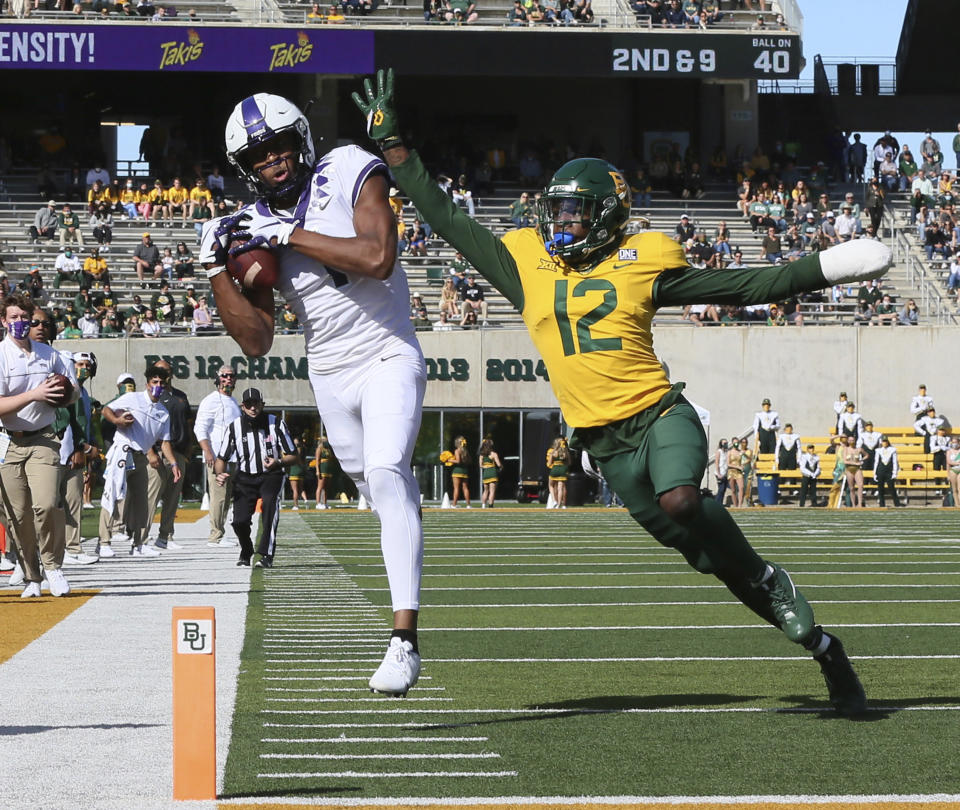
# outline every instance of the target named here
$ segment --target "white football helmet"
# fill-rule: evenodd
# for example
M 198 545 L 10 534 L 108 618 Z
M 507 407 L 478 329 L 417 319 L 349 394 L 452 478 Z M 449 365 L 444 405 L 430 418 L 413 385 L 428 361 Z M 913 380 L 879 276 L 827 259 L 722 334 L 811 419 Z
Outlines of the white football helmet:
M 274 199 L 284 196 L 296 188 L 312 173 L 316 160 L 314 145 L 308 121 L 297 106 L 285 98 L 274 94 L 259 93 L 246 98 L 236 105 L 228 119 L 225 130 L 225 141 L 227 158 L 255 195 Z M 285 133 L 292 133 L 296 136 L 299 165 L 293 176 L 279 187 L 273 188 L 267 186 L 245 158 L 245 151 Z

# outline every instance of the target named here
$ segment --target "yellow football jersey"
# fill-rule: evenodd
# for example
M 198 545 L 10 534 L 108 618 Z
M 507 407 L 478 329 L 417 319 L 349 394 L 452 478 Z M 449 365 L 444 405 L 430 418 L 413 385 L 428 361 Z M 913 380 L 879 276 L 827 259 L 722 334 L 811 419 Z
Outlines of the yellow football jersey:
M 190 190 L 190 199 L 195 202 L 205 203 L 212 201 L 212 194 L 208 189 L 195 187 Z
M 174 205 L 181 205 L 188 201 L 189 197 L 189 192 L 183 187 L 172 187 L 167 190 L 167 200 Z
M 524 300 L 522 315 L 533 340 L 548 369 L 550 381 L 567 423 L 575 428 L 599 426 L 629 417 L 658 402 L 670 389 L 670 383 L 654 351 L 651 329 L 655 309 L 652 299 L 654 281 L 664 269 L 688 266 L 681 246 L 661 232 L 648 232 L 628 237 L 615 252 L 588 273 L 582 274 L 547 253 L 537 229 L 525 228 L 506 233 L 501 240 L 517 264 Z
M 149 201 L 153 203 L 159 204 L 167 201 L 167 191 L 159 187 L 155 187 L 149 191 L 148 197 Z

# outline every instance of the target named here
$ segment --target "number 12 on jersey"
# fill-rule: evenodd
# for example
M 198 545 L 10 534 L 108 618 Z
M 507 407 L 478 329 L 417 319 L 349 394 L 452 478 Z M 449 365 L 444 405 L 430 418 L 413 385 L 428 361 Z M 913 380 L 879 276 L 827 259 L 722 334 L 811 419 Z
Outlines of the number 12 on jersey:
M 573 286 L 572 295 L 575 298 L 583 297 L 592 292 L 603 292 L 602 301 L 595 307 L 576 320 L 576 340 L 574 336 L 574 328 L 568 313 L 569 281 L 564 279 L 555 281 L 554 307 L 563 349 L 565 356 L 589 352 L 618 350 L 622 348 L 622 342 L 620 337 L 594 338 L 591 332 L 591 327 L 615 310 L 617 303 L 617 291 L 612 282 L 605 279 L 586 279 L 579 281 Z

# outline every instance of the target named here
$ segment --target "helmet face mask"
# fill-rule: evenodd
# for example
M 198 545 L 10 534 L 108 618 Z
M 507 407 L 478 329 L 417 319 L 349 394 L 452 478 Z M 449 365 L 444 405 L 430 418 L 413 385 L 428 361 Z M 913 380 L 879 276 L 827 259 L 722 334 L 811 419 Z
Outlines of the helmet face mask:
M 580 158 L 569 162 L 560 168 L 552 178 L 538 203 L 539 229 L 548 251 L 572 265 L 595 264 L 609 253 L 619 241 L 630 215 L 631 196 L 629 188 L 622 174 L 613 166 L 605 161 L 592 158 Z M 572 223 L 577 223 L 583 228 L 580 234 L 569 230 Z
M 225 136 L 227 158 L 254 194 L 269 200 L 281 199 L 300 189 L 313 171 L 316 157 L 308 120 L 293 103 L 283 97 L 262 93 L 246 98 L 236 105 L 227 122 Z M 255 171 L 254 166 L 267 158 L 269 154 L 284 155 L 291 152 L 296 156 L 296 165 L 286 178 L 276 186 L 267 183 L 262 176 L 263 169 L 276 165 L 282 157 Z

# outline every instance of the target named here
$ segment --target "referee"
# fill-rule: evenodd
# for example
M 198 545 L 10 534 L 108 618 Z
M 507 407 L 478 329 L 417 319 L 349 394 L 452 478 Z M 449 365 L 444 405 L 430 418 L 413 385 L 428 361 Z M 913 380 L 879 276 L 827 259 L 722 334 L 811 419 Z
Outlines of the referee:
M 269 568 L 273 566 L 280 499 L 285 478 L 283 469 L 296 461 L 293 444 L 283 419 L 263 412 L 264 404 L 260 390 L 248 387 L 243 393 L 241 400 L 241 415 L 229 424 L 214 465 L 218 485 L 224 486 L 229 478 L 228 460 L 235 457 L 237 464 L 233 488 L 234 494 L 233 527 L 239 540 L 241 552 L 237 565 L 250 565 L 254 550 L 251 538 L 251 523 L 258 499 L 262 500 L 261 519 L 261 533 L 257 552 L 261 555 L 255 567 Z

